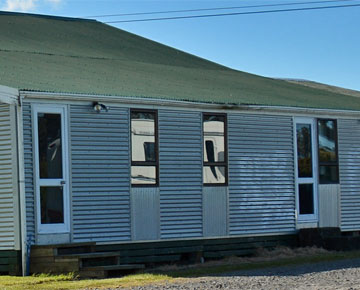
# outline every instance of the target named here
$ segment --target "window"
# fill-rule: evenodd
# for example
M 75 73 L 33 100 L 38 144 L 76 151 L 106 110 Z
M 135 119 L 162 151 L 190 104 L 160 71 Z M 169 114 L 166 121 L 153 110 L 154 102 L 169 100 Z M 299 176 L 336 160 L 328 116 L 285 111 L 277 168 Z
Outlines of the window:
M 318 148 L 319 170 L 319 182 L 322 184 L 337 183 L 339 182 L 338 161 L 338 153 L 337 146 L 338 148 L 337 139 L 337 124 L 336 120 L 328 119 L 318 119 Z
M 217 114 L 203 113 L 203 144 L 204 149 L 203 160 L 203 181 L 204 185 L 227 185 L 227 145 L 226 138 L 227 140 L 226 131 L 227 131 L 226 124 L 226 114 Z
M 131 110 L 131 180 L 132 186 L 158 186 L 158 169 L 157 122 L 157 112 L 150 110 L 135 110 Z

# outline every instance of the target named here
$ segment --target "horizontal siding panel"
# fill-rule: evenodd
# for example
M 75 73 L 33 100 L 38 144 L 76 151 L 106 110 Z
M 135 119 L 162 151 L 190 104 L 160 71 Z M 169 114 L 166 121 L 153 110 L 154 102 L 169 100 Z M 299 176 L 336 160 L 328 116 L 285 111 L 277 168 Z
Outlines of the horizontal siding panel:
M 97 113 L 92 111 L 89 106 L 71 105 L 70 110 L 70 118 L 72 187 L 73 235 L 74 242 L 91 241 L 103 242 L 114 241 L 125 241 L 131 239 L 130 215 L 130 183 L 129 160 L 129 116 L 128 109 L 112 107 L 109 112 Z
M 288 117 L 276 116 L 229 114 L 228 119 L 229 153 L 229 230 L 231 235 L 286 232 L 295 230 L 295 198 L 292 119 Z
M 341 185 L 340 187 L 341 199 L 341 229 L 346 230 L 360 230 L 360 146 L 359 148 L 360 140 L 360 126 L 357 120 L 338 119 L 338 145 L 340 181 Z
M 159 144 L 160 148 L 159 152 L 160 170 L 160 228 L 161 238 L 179 238 L 202 237 L 202 147 L 201 114 L 196 112 L 168 111 L 161 110 L 159 113 Z

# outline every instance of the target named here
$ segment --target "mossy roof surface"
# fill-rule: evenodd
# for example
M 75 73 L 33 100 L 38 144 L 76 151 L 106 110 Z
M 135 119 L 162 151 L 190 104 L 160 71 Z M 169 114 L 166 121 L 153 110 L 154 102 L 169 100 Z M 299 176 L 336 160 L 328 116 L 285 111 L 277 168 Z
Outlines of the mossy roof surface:
M 0 16 L 0 84 L 24 90 L 48 92 L 88 94 L 131 97 L 141 97 L 223 104 L 255 105 L 305 107 L 331 109 L 360 110 L 360 98 L 343 94 L 296 84 L 237 71 L 152 41 L 96 21 L 2 12 Z

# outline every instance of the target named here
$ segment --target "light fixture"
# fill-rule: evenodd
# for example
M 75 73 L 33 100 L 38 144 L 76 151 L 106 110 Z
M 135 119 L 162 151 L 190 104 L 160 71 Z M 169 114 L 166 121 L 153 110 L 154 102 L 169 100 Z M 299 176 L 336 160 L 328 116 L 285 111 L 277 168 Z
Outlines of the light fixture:
M 93 108 L 95 112 L 99 113 L 103 110 L 105 110 L 107 113 L 109 109 L 108 108 L 108 107 L 103 104 L 102 104 L 98 102 L 93 102 Z

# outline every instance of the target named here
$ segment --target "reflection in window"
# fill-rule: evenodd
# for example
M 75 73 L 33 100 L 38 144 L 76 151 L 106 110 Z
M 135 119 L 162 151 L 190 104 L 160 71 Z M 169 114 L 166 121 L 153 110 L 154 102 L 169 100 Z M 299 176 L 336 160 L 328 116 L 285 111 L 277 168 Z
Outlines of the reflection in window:
M 157 178 L 158 172 L 157 140 L 156 133 L 157 128 L 156 123 L 156 111 L 140 110 L 131 110 L 131 160 L 132 164 L 131 173 L 131 181 L 133 185 L 156 185 L 158 177 Z
M 40 178 L 62 178 L 62 147 L 61 124 L 61 114 L 56 114 L 38 113 L 38 136 L 39 152 L 39 156 Z
M 144 142 L 143 146 L 144 146 L 145 157 L 145 161 L 156 161 L 155 152 L 155 142 Z
M 40 195 L 41 217 L 41 224 L 53 224 L 64 223 L 64 219 L 63 196 L 63 188 L 59 186 L 54 187 L 44 186 L 40 186 Z
M 319 165 L 319 179 L 320 183 L 337 183 L 339 179 L 338 176 L 338 165 L 337 142 L 337 127 L 336 120 L 318 119 L 318 143 Z
M 156 167 L 154 166 L 132 166 L 131 169 L 131 180 L 132 184 L 151 184 L 155 185 L 156 183 Z
M 203 163 L 204 167 L 203 172 L 203 180 L 204 184 L 227 184 L 227 174 L 226 141 L 226 115 L 222 114 L 203 114 L 203 125 L 204 159 Z
M 313 177 L 312 168 L 312 154 L 311 131 L 311 124 L 296 124 L 297 140 L 297 146 L 298 168 L 298 177 Z

